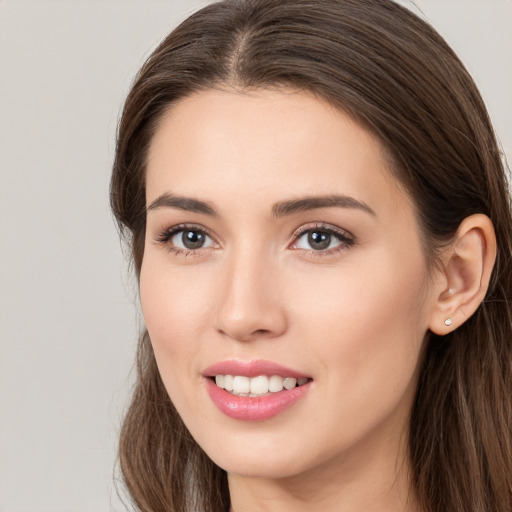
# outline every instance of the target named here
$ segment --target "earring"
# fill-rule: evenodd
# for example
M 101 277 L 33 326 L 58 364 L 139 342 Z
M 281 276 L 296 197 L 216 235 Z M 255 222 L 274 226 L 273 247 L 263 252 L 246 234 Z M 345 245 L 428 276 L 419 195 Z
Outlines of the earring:
M 452 322 L 451 318 L 447 318 L 444 322 L 446 326 L 451 326 Z

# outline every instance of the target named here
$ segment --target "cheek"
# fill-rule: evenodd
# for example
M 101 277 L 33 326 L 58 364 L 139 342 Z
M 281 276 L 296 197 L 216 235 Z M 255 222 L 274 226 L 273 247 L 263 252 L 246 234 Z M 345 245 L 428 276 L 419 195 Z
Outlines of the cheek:
M 152 258 L 150 253 L 145 259 L 142 265 L 140 280 L 140 299 L 145 323 L 149 333 L 158 363 L 160 353 L 165 352 L 170 356 L 184 355 L 190 346 L 180 346 L 180 341 L 185 333 L 190 331 L 195 326 L 193 320 L 196 314 L 192 297 L 192 284 L 178 274 L 174 276 L 169 274 L 169 269 L 159 263 L 158 259 Z
M 153 258 L 150 253 L 142 266 L 140 280 L 140 294 L 142 310 L 144 318 L 161 372 L 165 375 L 163 365 L 173 366 L 175 370 L 189 367 L 185 364 L 197 350 L 201 341 L 200 331 L 205 321 L 208 309 L 207 304 L 211 283 L 198 274 L 197 270 L 192 267 L 184 267 L 175 273 L 170 271 L 171 266 L 160 258 Z
M 335 387 L 354 390 L 369 388 L 372 382 L 376 390 L 386 392 L 407 385 L 414 374 L 428 324 L 425 303 L 426 286 L 425 281 L 426 271 L 421 257 L 405 262 L 398 258 L 375 257 L 340 269 L 337 277 L 327 273 L 324 277 L 316 275 L 314 280 L 304 280 L 296 288 L 295 318 L 308 318 L 307 322 L 299 322 L 306 341 L 305 346 L 308 358 L 315 359 L 326 369 L 330 379 L 336 381 Z M 388 390 L 381 387 L 389 382 Z

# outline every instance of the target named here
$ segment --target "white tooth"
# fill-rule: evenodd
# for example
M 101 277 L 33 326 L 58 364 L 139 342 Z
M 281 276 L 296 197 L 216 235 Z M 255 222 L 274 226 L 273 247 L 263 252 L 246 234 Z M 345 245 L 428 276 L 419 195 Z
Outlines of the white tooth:
M 227 375 L 223 376 L 223 387 L 228 391 L 232 391 L 233 389 L 233 376 L 231 375 Z
M 288 377 L 283 380 L 283 385 L 285 389 L 289 389 L 288 390 L 293 388 L 296 387 L 297 381 L 297 379 Z
M 216 375 L 215 378 L 216 385 L 221 388 L 225 387 L 224 386 L 224 376 L 222 375 Z
M 233 381 L 233 392 L 238 394 L 243 393 L 249 393 L 250 391 L 250 380 L 248 377 L 244 376 L 234 376 Z
M 298 380 L 297 384 L 300 386 L 307 383 L 308 382 L 308 378 L 302 378 Z
M 282 390 L 283 388 L 283 378 L 279 376 L 273 375 L 275 376 L 271 376 L 269 380 L 269 384 L 268 388 L 270 392 L 278 392 Z
M 264 394 L 268 393 L 269 389 L 269 381 L 268 377 L 264 376 L 258 376 L 250 379 L 250 393 L 255 394 Z

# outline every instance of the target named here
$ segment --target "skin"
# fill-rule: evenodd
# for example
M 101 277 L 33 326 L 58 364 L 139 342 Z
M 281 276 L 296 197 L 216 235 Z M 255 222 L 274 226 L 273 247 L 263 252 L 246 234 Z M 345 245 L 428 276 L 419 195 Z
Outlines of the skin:
M 234 512 L 292 511 L 417 511 L 414 494 L 409 488 L 409 471 L 406 454 L 407 424 L 417 380 L 420 356 L 429 326 L 445 329 L 439 310 L 439 288 L 449 288 L 444 276 L 430 279 L 412 201 L 392 176 L 378 140 L 344 113 L 308 94 L 291 91 L 266 90 L 241 94 L 230 90 L 212 90 L 192 95 L 172 107 L 162 120 L 149 149 L 146 197 L 148 207 L 146 241 L 140 279 L 140 290 L 143 313 L 166 389 L 192 435 L 215 463 L 227 470 Z M 313 381 L 306 396 L 281 414 L 262 423 L 234 420 L 221 413 L 207 395 L 202 374 L 209 365 L 229 359 L 273 361 L 311 376 Z M 275 204 L 299 198 L 334 194 L 349 196 L 370 207 L 373 214 L 361 208 L 334 206 L 310 209 L 277 217 L 271 213 Z M 191 252 L 180 247 L 181 235 L 161 241 L 170 228 L 184 224 L 208 233 L 205 246 Z M 318 250 L 308 245 L 307 234 L 297 237 L 300 228 L 319 231 L 331 229 L 350 234 L 352 244 L 333 238 L 331 250 Z M 204 201 L 218 213 L 214 215 L 154 204 L 165 193 Z

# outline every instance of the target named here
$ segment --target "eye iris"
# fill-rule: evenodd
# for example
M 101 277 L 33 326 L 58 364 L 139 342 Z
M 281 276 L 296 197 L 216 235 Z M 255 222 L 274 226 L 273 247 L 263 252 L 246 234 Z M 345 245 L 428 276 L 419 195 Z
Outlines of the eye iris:
M 316 250 L 321 250 L 325 249 L 329 247 L 331 242 L 331 236 L 329 233 L 317 231 L 313 231 L 308 234 L 308 242 L 311 247 Z
M 184 246 L 188 249 L 197 249 L 203 246 L 205 242 L 205 235 L 198 231 L 184 231 L 182 237 L 182 241 Z

